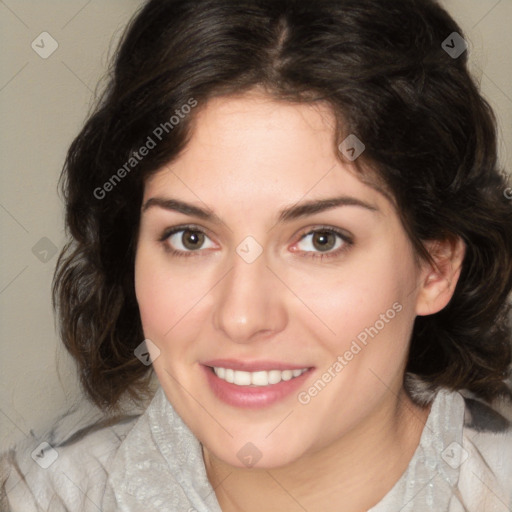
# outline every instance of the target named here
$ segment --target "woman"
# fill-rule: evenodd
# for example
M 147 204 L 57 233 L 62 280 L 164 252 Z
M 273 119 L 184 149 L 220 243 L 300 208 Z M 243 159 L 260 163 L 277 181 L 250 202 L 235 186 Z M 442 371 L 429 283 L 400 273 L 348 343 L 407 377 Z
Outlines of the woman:
M 512 395 L 507 383 L 512 358 L 507 298 L 512 289 L 512 204 L 506 196 L 507 184 L 497 165 L 495 117 L 468 74 L 466 45 L 461 30 L 444 10 L 431 0 L 241 0 L 150 0 L 133 20 L 119 47 L 109 88 L 69 151 L 63 175 L 70 242 L 59 258 L 54 284 L 54 303 L 60 315 L 62 340 L 77 362 L 83 387 L 92 402 L 108 413 L 118 412 L 122 396 L 151 401 L 141 416 L 110 419 L 64 441 L 50 435 L 38 458 L 54 461 L 44 468 L 18 452 L 4 455 L 4 506 L 13 510 L 232 511 L 506 511 L 512 506 L 512 435 L 507 413 Z M 159 382 L 155 392 L 151 387 L 152 368 Z

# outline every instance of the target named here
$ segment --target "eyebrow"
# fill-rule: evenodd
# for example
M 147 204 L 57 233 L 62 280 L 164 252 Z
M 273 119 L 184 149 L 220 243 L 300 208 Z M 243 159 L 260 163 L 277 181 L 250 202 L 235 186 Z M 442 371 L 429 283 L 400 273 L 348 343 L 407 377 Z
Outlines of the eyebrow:
M 381 211 L 375 206 L 353 197 L 347 196 L 338 197 L 307 201 L 284 208 L 279 212 L 278 223 L 288 222 L 336 208 L 344 206 L 352 206 L 359 207 L 374 212 Z M 194 216 L 203 220 L 218 224 L 224 223 L 219 217 L 209 209 L 205 209 L 173 198 L 153 197 L 146 201 L 142 207 L 142 214 L 153 207 L 159 207 L 166 210 L 178 212 L 185 215 Z

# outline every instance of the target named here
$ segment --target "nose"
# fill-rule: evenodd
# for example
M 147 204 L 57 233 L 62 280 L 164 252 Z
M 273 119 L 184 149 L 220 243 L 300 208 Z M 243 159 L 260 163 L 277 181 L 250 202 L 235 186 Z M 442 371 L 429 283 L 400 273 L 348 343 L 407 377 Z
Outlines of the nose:
M 219 285 L 215 287 L 215 308 L 213 312 L 213 321 L 215 329 L 220 330 L 224 336 L 235 342 L 240 344 L 252 342 L 262 337 L 266 337 L 284 330 L 288 320 L 285 304 L 285 297 L 286 289 L 269 267 L 264 253 L 255 261 L 248 263 L 235 252 L 231 259 L 231 269 Z

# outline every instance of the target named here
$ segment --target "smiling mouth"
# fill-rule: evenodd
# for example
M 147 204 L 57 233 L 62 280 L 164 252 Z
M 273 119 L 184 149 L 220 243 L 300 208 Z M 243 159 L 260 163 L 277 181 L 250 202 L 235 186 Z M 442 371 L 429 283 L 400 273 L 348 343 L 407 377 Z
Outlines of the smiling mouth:
M 255 410 L 270 406 L 288 398 L 303 385 L 311 376 L 316 368 L 298 364 L 290 364 L 279 361 L 243 361 L 231 359 L 209 361 L 201 364 L 203 372 L 206 378 L 206 383 L 217 399 L 232 407 Z
M 298 377 L 310 369 L 309 368 L 280 370 L 259 371 L 251 372 L 215 366 L 216 367 L 209 367 L 214 374 L 220 379 L 226 382 L 240 386 L 252 386 L 259 387 L 273 385 L 277 384 L 283 381 L 288 381 Z

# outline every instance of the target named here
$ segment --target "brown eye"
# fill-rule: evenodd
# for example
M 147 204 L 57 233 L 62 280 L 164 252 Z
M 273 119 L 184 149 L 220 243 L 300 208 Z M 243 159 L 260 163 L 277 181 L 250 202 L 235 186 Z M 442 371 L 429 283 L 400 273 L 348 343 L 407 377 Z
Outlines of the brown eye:
M 177 254 L 189 255 L 196 252 L 198 253 L 203 249 L 215 248 L 215 245 L 204 232 L 198 229 L 195 229 L 182 226 L 165 231 L 160 238 L 160 242 L 164 243 L 170 250 Z
M 335 246 L 336 242 L 336 237 L 334 233 L 325 231 L 326 232 L 314 232 L 312 240 L 313 246 L 320 251 L 326 251 L 330 250 Z
M 302 236 L 297 246 L 300 252 L 304 253 L 303 255 L 313 258 L 333 257 L 340 256 L 344 252 L 351 248 L 354 242 L 351 236 L 333 228 L 320 228 L 310 231 Z
M 181 242 L 185 248 L 191 250 L 195 250 L 201 247 L 204 242 L 205 238 L 204 234 L 197 231 L 183 230 L 183 234 L 181 238 Z

